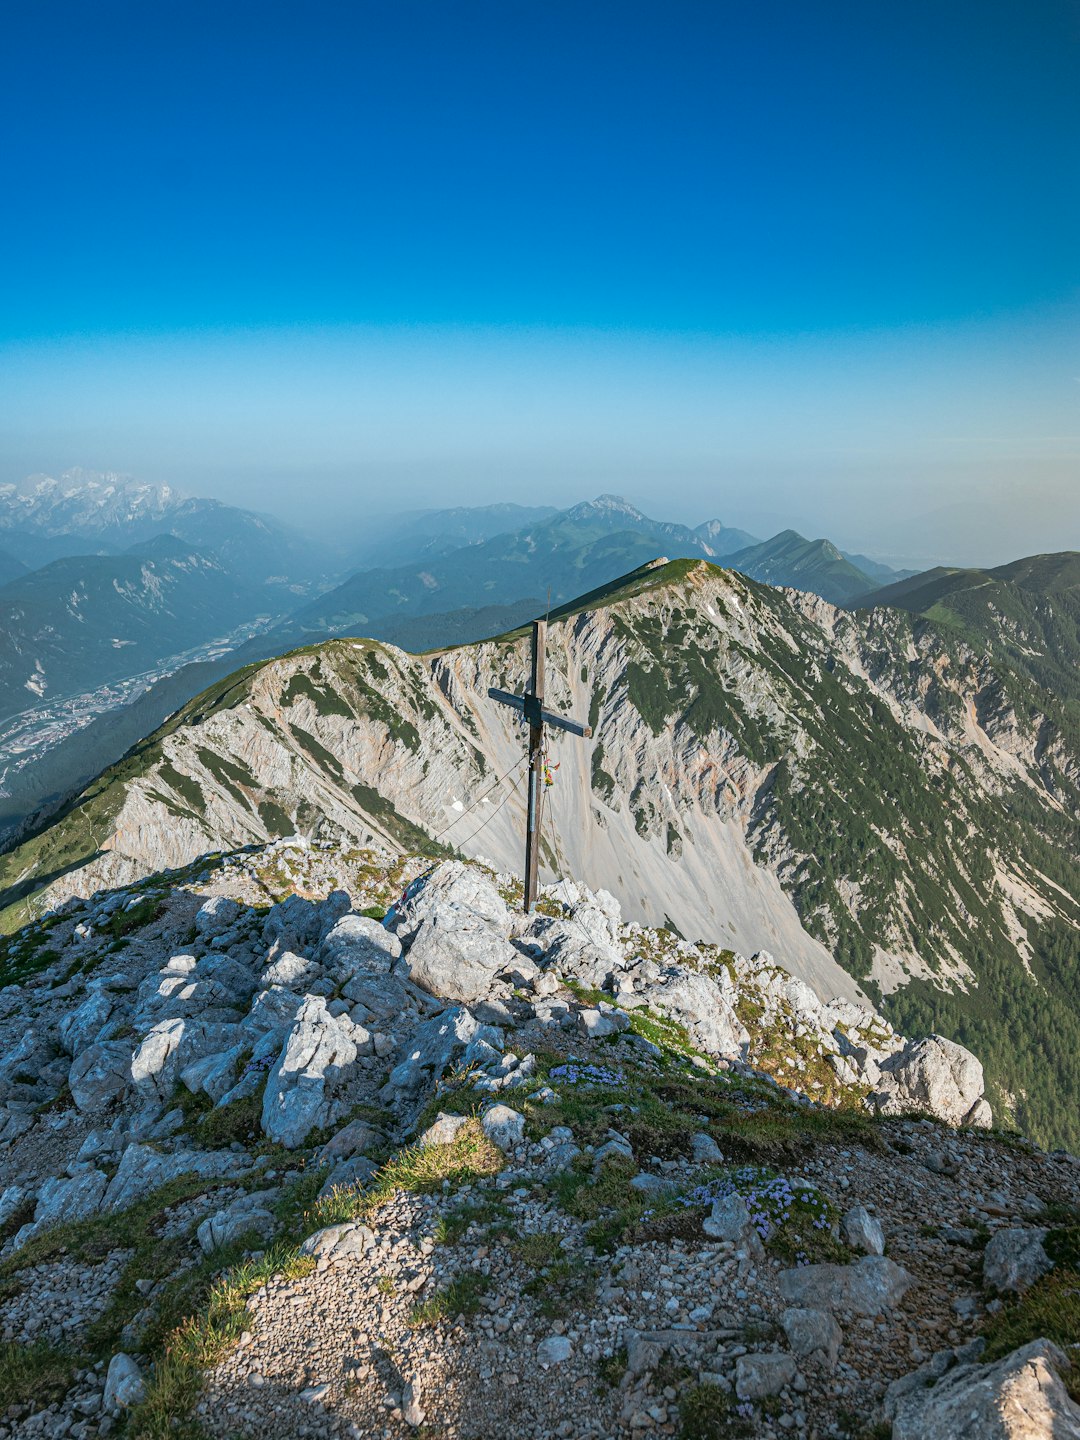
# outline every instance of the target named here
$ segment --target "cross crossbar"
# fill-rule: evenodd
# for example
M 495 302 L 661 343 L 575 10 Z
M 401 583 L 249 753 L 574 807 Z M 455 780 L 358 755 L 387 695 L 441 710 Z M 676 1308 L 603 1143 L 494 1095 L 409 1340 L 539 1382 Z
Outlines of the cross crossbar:
M 538 830 L 539 800 L 544 748 L 543 733 L 545 725 L 585 738 L 592 738 L 592 728 L 545 708 L 543 704 L 546 632 L 546 621 L 535 621 L 533 625 L 530 682 L 524 696 L 519 696 L 493 687 L 488 690 L 488 697 L 522 715 L 529 724 L 529 779 L 524 892 L 524 911 L 529 914 L 537 898 L 540 836 Z

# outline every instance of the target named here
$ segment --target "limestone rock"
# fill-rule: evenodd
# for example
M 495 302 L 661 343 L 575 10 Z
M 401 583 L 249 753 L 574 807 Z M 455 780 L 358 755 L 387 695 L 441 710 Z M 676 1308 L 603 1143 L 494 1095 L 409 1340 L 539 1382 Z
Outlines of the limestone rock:
M 1052 1262 L 1045 1252 L 1044 1245 L 1048 1232 L 1045 1228 L 1012 1228 L 996 1231 L 985 1248 L 983 1260 L 983 1282 L 991 1289 L 1003 1292 L 1019 1292 L 1026 1289 L 1052 1268 Z
M 830 1369 L 835 1367 L 844 1333 L 832 1314 L 825 1310 L 791 1307 L 783 1312 L 782 1323 L 790 1347 L 798 1357 L 818 1353 Z
M 875 1218 L 861 1205 L 856 1205 L 846 1212 L 841 1223 L 841 1231 L 846 1244 L 851 1248 L 868 1255 L 879 1256 L 884 1254 L 884 1235 L 880 1222 Z
M 263 1191 L 242 1195 L 231 1204 L 211 1215 L 197 1227 L 197 1240 L 204 1254 L 209 1254 L 250 1234 L 266 1239 L 273 1233 L 276 1224 L 272 1207 L 278 1196 L 277 1191 Z
M 326 1227 L 309 1237 L 300 1247 L 299 1254 L 309 1256 L 335 1264 L 358 1258 L 374 1243 L 374 1234 L 367 1226 L 357 1223 L 348 1223 Z
M 110 1041 L 92 1045 L 75 1058 L 69 1070 L 68 1083 L 75 1106 L 84 1114 L 96 1114 L 105 1109 L 131 1085 L 131 1047 L 125 1041 Z
M 496 1104 L 485 1111 L 481 1118 L 481 1126 L 485 1135 L 501 1150 L 508 1151 L 521 1144 L 524 1137 L 524 1116 L 519 1112 L 503 1104 Z
M 847 1311 L 870 1316 L 897 1305 L 914 1282 L 912 1276 L 901 1267 L 883 1256 L 866 1256 L 850 1265 L 820 1264 L 782 1271 L 777 1278 L 783 1299 L 791 1306 L 832 1311 Z
M 378 975 L 388 974 L 394 961 L 402 955 L 401 941 L 378 921 L 372 918 L 350 913 L 340 917 L 323 939 L 319 951 L 319 961 L 338 981 L 347 981 L 359 973 Z
M 331 1124 L 343 1114 L 344 1106 L 334 1091 L 347 1076 L 357 1057 L 357 1048 L 349 1019 L 330 1016 L 322 997 L 308 997 L 300 1008 L 276 1063 L 268 1076 L 262 1111 L 262 1128 L 268 1137 L 291 1149 L 298 1147 L 313 1129 Z
M 781 1353 L 752 1353 L 737 1358 L 735 1369 L 735 1391 L 741 1401 L 757 1401 L 777 1394 L 794 1381 L 797 1371 L 797 1366 L 793 1356 Z
M 146 1396 L 146 1385 L 140 1366 L 128 1355 L 120 1351 L 112 1357 L 108 1366 L 102 1406 L 107 1410 L 131 1408 L 141 1403 Z
M 464 1115 L 452 1115 L 440 1112 L 433 1123 L 420 1137 L 417 1143 L 421 1147 L 450 1144 L 455 1140 L 460 1131 L 468 1122 L 468 1117 Z
M 981 1062 L 965 1048 L 938 1035 L 933 1035 L 918 1041 L 909 1041 L 899 1053 L 886 1060 L 881 1066 L 882 1074 L 877 1091 L 872 1098 L 879 1114 L 896 1114 L 908 1111 L 925 1111 L 956 1126 L 962 1124 L 983 1097 L 984 1077 Z
M 1080 1440 L 1080 1409 L 1071 1400 L 1059 1375 L 1069 1363 L 1058 1347 L 1046 1339 L 1036 1339 L 993 1364 L 959 1364 L 936 1379 L 930 1364 L 891 1384 L 885 1398 L 885 1414 L 893 1423 L 893 1440 L 925 1440 L 929 1437 L 964 1436 L 976 1440 Z
M 509 942 L 486 920 L 470 910 L 438 908 L 424 921 L 408 952 L 407 959 L 409 978 L 431 994 L 451 1000 L 470 1001 L 481 999 L 487 995 L 496 974 L 511 964 L 516 954 Z

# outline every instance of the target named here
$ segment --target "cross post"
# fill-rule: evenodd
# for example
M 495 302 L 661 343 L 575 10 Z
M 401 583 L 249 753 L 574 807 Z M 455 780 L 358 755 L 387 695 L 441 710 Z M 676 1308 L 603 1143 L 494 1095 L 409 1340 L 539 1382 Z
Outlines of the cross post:
M 493 688 L 488 691 L 489 697 L 521 714 L 529 726 L 528 747 L 529 768 L 524 885 L 524 913 L 530 913 L 538 895 L 539 858 L 541 835 L 539 830 L 540 790 L 542 779 L 545 724 L 585 738 L 591 738 L 591 728 L 544 708 L 546 620 L 533 621 L 530 681 L 524 696 L 518 696 Z

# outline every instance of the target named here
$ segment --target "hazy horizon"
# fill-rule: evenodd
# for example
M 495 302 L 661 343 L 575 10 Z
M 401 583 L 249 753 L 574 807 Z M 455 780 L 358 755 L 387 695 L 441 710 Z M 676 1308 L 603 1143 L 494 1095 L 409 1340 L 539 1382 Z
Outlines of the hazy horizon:
M 788 0 L 755 8 L 627 5 L 615 30 L 600 9 L 469 4 L 454 18 L 433 5 L 268 7 L 192 5 L 174 15 L 118 0 L 87 9 L 61 0 L 13 15 L 0 90 L 3 183 L 23 217 L 0 236 L 0 481 L 76 467 L 119 471 L 272 513 L 311 530 L 337 531 L 375 513 L 503 500 L 564 506 L 604 491 L 619 492 L 651 514 L 694 524 L 713 517 L 765 537 L 787 526 L 899 564 L 998 563 L 1022 553 L 1080 546 L 1080 193 L 1069 177 L 1080 134 L 1080 26 L 1074 6 L 1046 0 L 1025 12 L 983 3 L 870 8 L 845 0 L 814 14 Z

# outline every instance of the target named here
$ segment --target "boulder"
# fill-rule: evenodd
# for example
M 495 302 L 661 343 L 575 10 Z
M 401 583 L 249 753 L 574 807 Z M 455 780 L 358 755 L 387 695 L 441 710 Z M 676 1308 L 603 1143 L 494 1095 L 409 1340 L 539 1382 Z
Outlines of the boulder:
M 300 1255 L 309 1256 L 332 1264 L 361 1258 L 365 1251 L 374 1244 L 374 1233 L 365 1225 L 355 1222 L 326 1227 L 309 1237 L 299 1248 Z
M 232 926 L 241 914 L 241 906 L 234 900 L 220 895 L 208 898 L 201 906 L 195 917 L 195 929 L 200 936 L 206 939 L 222 934 Z
M 455 914 L 467 914 L 482 922 L 504 938 L 509 937 L 511 922 L 509 909 L 493 883 L 475 866 L 458 861 L 448 861 L 440 864 L 432 872 L 410 887 L 407 897 L 392 913 L 387 922 L 406 945 L 415 937 L 421 925 L 439 914 L 451 925 Z
M 94 1044 L 77 1056 L 71 1065 L 68 1075 L 68 1083 L 74 1104 L 82 1114 L 97 1114 L 131 1086 L 131 1048 L 129 1043 L 118 1040 Z
M 455 1006 L 435 1016 L 420 1026 L 398 1053 L 397 1061 L 381 1094 L 391 1104 L 414 1098 L 426 1085 L 434 1083 L 442 1074 L 453 1058 L 462 1052 L 474 1039 L 481 1038 L 501 1050 L 503 1041 L 501 1032 L 495 1027 L 481 1025 L 465 1007 Z
M 209 1254 L 250 1234 L 266 1240 L 271 1236 L 276 1226 L 272 1205 L 279 1199 L 279 1192 L 270 1190 L 242 1195 L 226 1207 L 208 1217 L 197 1228 L 197 1240 L 204 1254 Z
M 707 1053 L 728 1058 L 740 1058 L 749 1040 L 749 1036 L 720 985 L 708 976 L 681 966 L 674 965 L 663 968 L 655 980 L 636 983 L 635 992 L 639 1003 L 650 1007 L 685 1027 L 696 1045 Z
M 881 1256 L 884 1252 L 884 1235 L 880 1222 L 869 1214 L 864 1206 L 856 1205 L 846 1212 L 841 1223 L 841 1230 L 845 1243 L 851 1248 L 868 1255 Z
M 883 1256 L 867 1256 L 849 1265 L 819 1264 L 781 1271 L 778 1277 L 780 1291 L 786 1303 L 794 1307 L 849 1312 L 871 1316 L 896 1306 L 914 1282 L 913 1277 L 901 1267 Z
M 1080 1440 L 1080 1409 L 1070 1398 L 1060 1376 L 1070 1363 L 1056 1345 L 1045 1339 L 1038 1339 L 989 1364 L 961 1363 L 939 1375 L 933 1361 L 892 1384 L 885 1395 L 885 1415 L 893 1423 L 892 1440 L 925 1440 L 929 1437 L 969 1437 L 973 1440 Z
M 524 1136 L 524 1117 L 520 1112 L 502 1104 L 495 1104 L 485 1111 L 481 1118 L 481 1127 L 485 1135 L 496 1147 L 505 1152 L 512 1150 L 522 1143 Z
M 99 1170 L 92 1169 L 81 1172 L 73 1178 L 51 1177 L 42 1184 L 39 1191 L 33 1221 L 20 1229 L 13 1240 L 13 1248 L 18 1249 L 34 1236 L 54 1225 L 82 1220 L 97 1213 L 100 1208 L 109 1182 L 107 1176 Z
M 918 1041 L 909 1041 L 903 1049 L 883 1062 L 878 1087 L 871 1098 L 879 1114 L 895 1114 L 913 1111 L 926 1112 L 955 1125 L 963 1124 L 982 1098 L 984 1087 L 983 1067 L 978 1059 L 963 1047 L 938 1035 L 933 1035 Z
M 433 1123 L 426 1129 L 417 1142 L 421 1148 L 437 1145 L 451 1144 L 457 1137 L 461 1130 L 468 1122 L 467 1115 L 453 1115 L 440 1112 Z
M 115 995 L 103 990 L 99 990 L 89 995 L 82 1004 L 62 1018 L 58 1026 L 58 1034 L 61 1045 L 70 1056 L 77 1056 L 97 1040 L 116 1012 L 118 1002 Z
M 1052 1268 L 1053 1263 L 1047 1255 L 1044 1246 L 1048 1231 L 1043 1228 L 1011 1228 L 996 1231 L 985 1248 L 983 1260 L 983 1278 L 985 1285 L 994 1290 L 1004 1292 L 1022 1292 Z
M 365 1150 L 384 1136 L 365 1120 L 355 1118 L 331 1137 L 322 1148 L 319 1155 L 320 1163 L 343 1159 Z
M 713 1202 L 710 1213 L 703 1222 L 704 1233 L 714 1240 L 727 1241 L 737 1245 L 751 1244 L 756 1252 L 761 1249 L 760 1236 L 753 1226 L 747 1206 L 742 1196 L 733 1193 L 717 1198 Z
M 106 1411 L 130 1408 L 140 1404 L 146 1397 L 146 1383 L 139 1365 L 127 1354 L 121 1352 L 113 1355 L 108 1367 L 102 1404 Z
M 183 1068 L 195 1062 L 228 1051 L 235 1044 L 235 1030 L 233 1026 L 186 1018 L 174 1018 L 160 1021 L 152 1027 L 131 1055 L 130 1069 L 132 1081 L 141 1092 L 158 1100 L 165 1100 L 172 1092 Z
M 449 909 L 439 908 L 424 921 L 410 947 L 407 958 L 409 979 L 433 995 L 452 1000 L 469 1001 L 481 999 L 487 995 L 497 973 L 512 963 L 517 953 L 499 930 L 476 912 L 455 907 Z
M 349 1018 L 330 1016 L 321 997 L 308 997 L 299 1010 L 277 1060 L 268 1077 L 262 1109 L 262 1127 L 266 1135 L 291 1150 L 302 1144 L 313 1129 L 324 1127 L 341 1118 L 346 1108 L 337 1091 L 352 1070 L 358 1054 Z
M 106 1190 L 102 1210 L 112 1212 L 121 1211 L 171 1181 L 188 1174 L 206 1178 L 225 1178 L 242 1172 L 250 1163 L 246 1155 L 225 1151 L 181 1151 L 163 1153 L 145 1144 L 131 1143 L 125 1148 L 116 1172 Z
M 835 1367 L 844 1333 L 832 1314 L 824 1310 L 793 1307 L 785 1310 L 782 1316 L 782 1324 L 789 1344 L 794 1354 L 800 1357 L 817 1354 L 830 1369 Z
M 260 976 L 261 987 L 274 986 L 303 990 L 309 982 L 320 977 L 324 973 L 321 966 L 310 960 L 289 950 L 285 950 L 265 966 Z
M 346 981 L 358 974 L 384 975 L 389 973 L 394 962 L 402 953 L 401 941 L 378 921 L 368 917 L 350 913 L 340 917 L 328 931 L 319 948 L 318 957 L 320 963 L 338 981 Z
M 338 1162 L 332 1167 L 319 1192 L 320 1198 L 330 1194 L 334 1191 L 354 1188 L 365 1185 L 378 1173 L 378 1165 L 366 1156 L 357 1155 Z
M 797 1372 L 796 1360 L 790 1355 L 781 1353 L 752 1353 L 737 1357 L 735 1369 L 735 1392 L 741 1401 L 758 1401 L 778 1394 L 795 1380 Z

